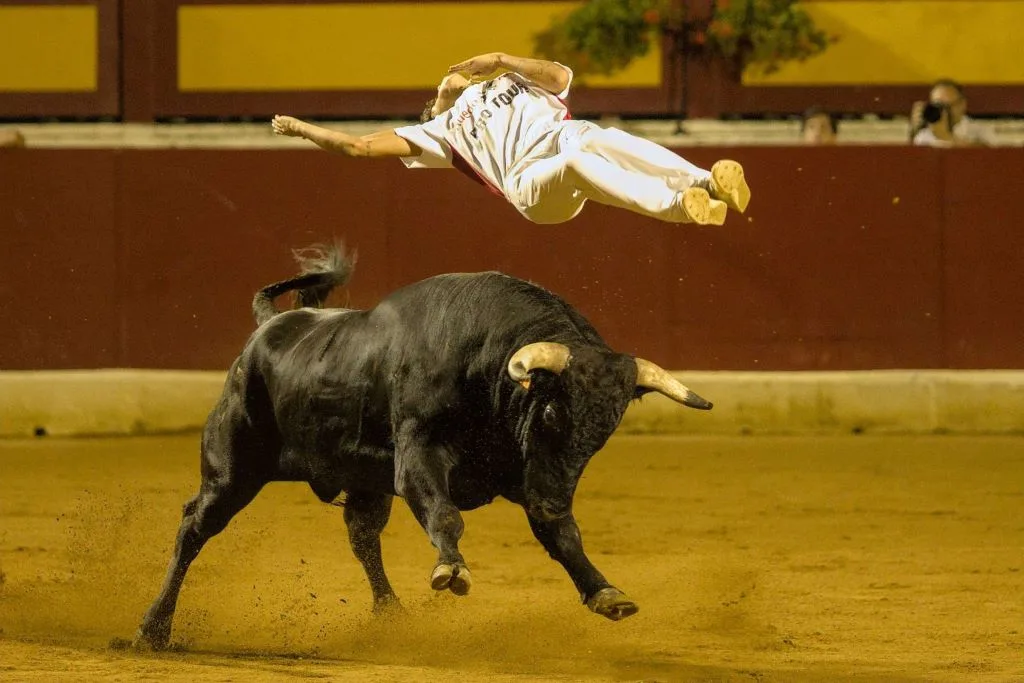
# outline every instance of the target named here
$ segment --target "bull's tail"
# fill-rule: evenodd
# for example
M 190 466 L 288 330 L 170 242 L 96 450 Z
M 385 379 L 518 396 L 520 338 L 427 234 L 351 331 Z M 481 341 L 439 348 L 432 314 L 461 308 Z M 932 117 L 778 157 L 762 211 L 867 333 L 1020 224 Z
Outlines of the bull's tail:
M 350 278 L 354 269 L 355 257 L 346 254 L 343 246 L 339 241 L 329 246 L 317 244 L 300 250 L 293 250 L 293 254 L 300 267 L 300 275 L 290 279 L 269 285 L 261 289 L 255 296 L 252 303 L 253 314 L 259 326 L 281 312 L 274 306 L 274 299 L 289 291 L 297 291 L 297 305 L 301 307 L 321 307 L 329 294 L 335 287 L 345 284 Z

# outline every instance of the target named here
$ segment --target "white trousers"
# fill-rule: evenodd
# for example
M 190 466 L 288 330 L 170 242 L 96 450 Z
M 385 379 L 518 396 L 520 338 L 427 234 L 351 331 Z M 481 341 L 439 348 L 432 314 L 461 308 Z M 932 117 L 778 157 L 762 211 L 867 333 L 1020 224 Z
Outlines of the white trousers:
M 684 222 L 686 218 L 677 194 L 709 176 L 710 172 L 696 166 L 658 144 L 614 128 L 603 128 L 589 121 L 566 121 L 557 134 L 557 144 L 553 154 L 524 162 L 513 181 L 506 184 L 508 199 L 528 219 L 535 223 L 548 224 L 566 222 L 579 214 L 587 200 L 628 210 L 668 222 Z

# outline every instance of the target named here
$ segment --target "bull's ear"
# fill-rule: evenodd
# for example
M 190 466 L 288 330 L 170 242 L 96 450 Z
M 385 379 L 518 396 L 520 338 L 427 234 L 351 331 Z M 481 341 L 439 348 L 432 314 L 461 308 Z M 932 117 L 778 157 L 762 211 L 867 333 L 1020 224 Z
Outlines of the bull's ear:
M 638 400 L 650 393 L 652 393 L 656 390 L 641 386 L 637 386 L 634 391 L 633 400 Z

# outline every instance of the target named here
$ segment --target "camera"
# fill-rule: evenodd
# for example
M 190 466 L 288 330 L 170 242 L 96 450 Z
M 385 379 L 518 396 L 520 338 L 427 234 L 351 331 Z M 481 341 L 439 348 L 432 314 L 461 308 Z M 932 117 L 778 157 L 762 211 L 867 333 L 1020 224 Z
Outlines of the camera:
M 922 113 L 923 121 L 927 124 L 932 124 L 936 123 L 942 118 L 943 112 L 948 112 L 949 106 L 942 103 L 928 102 L 925 106 Z

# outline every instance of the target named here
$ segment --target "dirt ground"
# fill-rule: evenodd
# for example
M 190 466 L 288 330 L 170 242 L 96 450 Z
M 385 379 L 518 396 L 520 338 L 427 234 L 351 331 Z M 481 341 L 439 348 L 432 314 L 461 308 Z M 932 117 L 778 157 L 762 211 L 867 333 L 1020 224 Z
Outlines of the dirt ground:
M 409 613 L 391 622 L 372 618 L 368 584 L 348 546 L 340 509 L 319 503 L 302 484 L 273 484 L 200 554 L 184 586 L 169 653 L 141 654 L 109 648 L 111 638 L 130 638 L 161 581 L 183 504 L 198 484 L 198 436 L 166 438 L 5 441 L 0 449 L 0 681 L 105 680 L 271 681 L 302 678 L 347 681 L 1024 681 L 1024 439 L 947 437 L 725 438 L 618 437 L 590 464 L 577 495 L 576 511 L 590 556 L 611 580 L 641 605 L 639 615 L 612 623 L 582 608 L 566 573 L 534 541 L 520 509 L 501 502 L 467 514 L 463 550 L 476 580 L 469 597 L 432 593 L 426 580 L 437 556 L 400 500 L 384 537 L 384 561 Z

